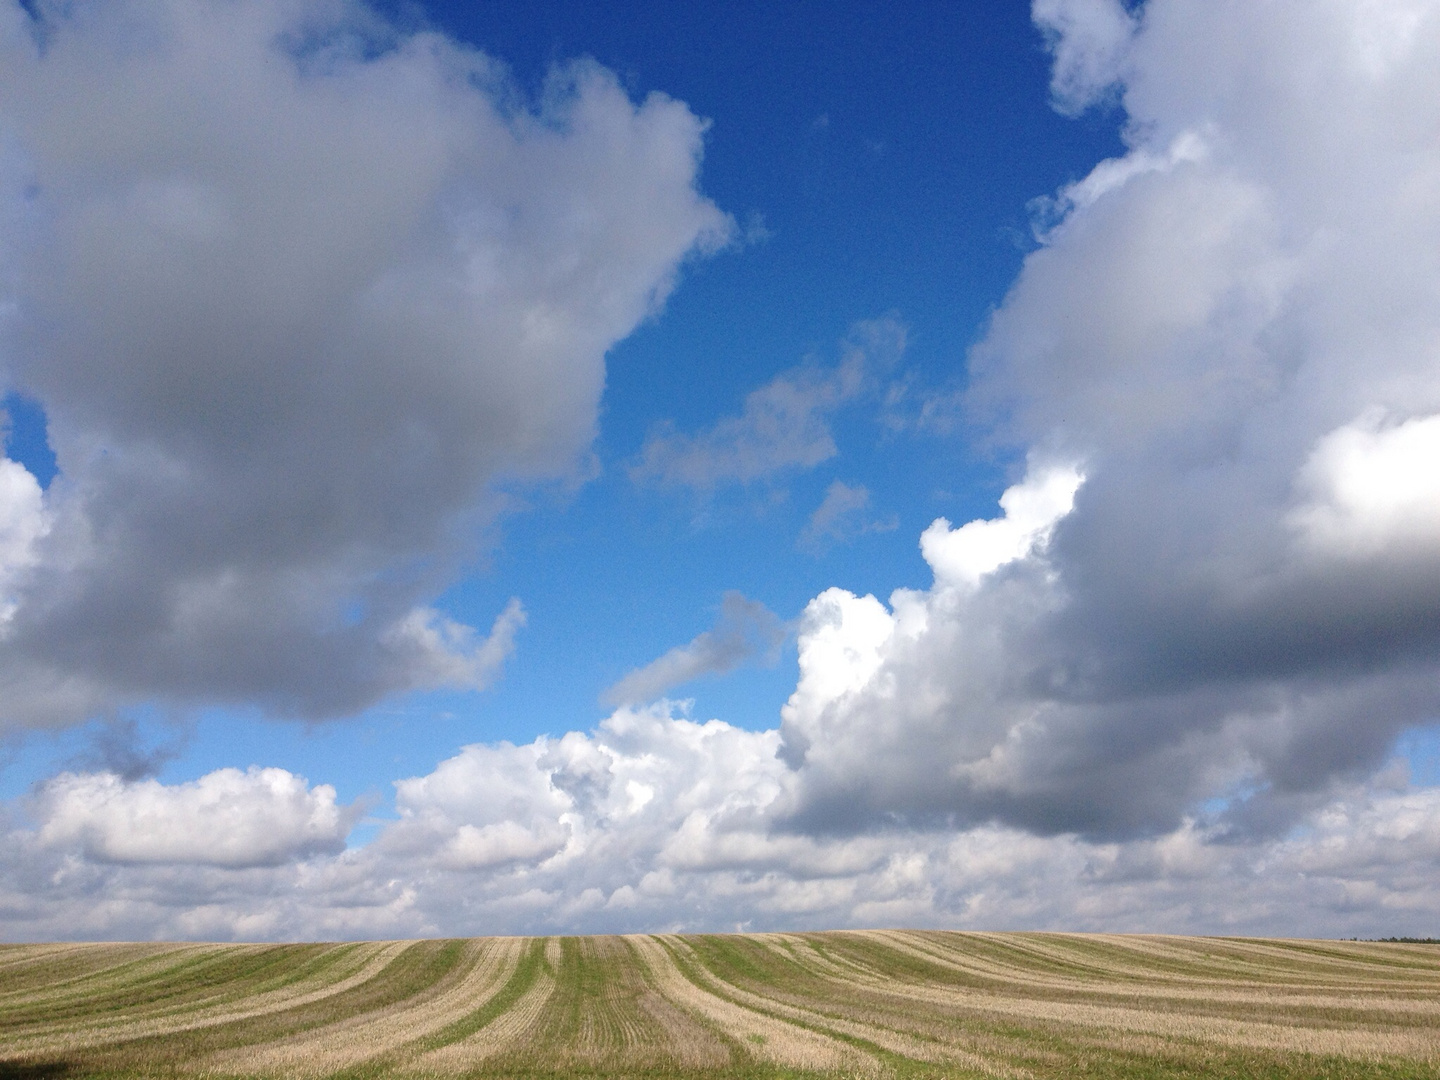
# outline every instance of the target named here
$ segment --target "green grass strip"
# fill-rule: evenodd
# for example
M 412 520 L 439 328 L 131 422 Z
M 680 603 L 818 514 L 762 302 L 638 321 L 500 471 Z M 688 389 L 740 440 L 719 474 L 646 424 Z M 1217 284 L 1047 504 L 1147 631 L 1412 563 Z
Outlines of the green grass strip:
M 414 1044 L 413 1049 L 420 1052 L 433 1050 L 466 1038 L 482 1029 L 511 1009 L 534 984 L 545 965 L 543 938 L 532 941 L 504 986 L 478 1009 Z

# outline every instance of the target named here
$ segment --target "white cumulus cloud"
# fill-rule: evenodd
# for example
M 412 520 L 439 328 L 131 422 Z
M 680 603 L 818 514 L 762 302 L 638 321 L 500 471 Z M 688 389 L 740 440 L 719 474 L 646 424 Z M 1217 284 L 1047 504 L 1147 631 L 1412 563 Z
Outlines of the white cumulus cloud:
M 1414 553 L 1434 555 L 1440 548 L 1440 415 L 1422 416 L 1387 425 L 1379 414 L 1371 413 L 1322 437 L 1298 475 L 1309 499 L 1291 518 L 1307 545 L 1332 554 L 1359 556 Z
M 1137 21 L 1121 0 L 1033 0 L 1031 9 L 1034 22 L 1047 34 L 1053 51 L 1052 95 L 1057 108 L 1063 113 L 1076 114 L 1096 102 L 1123 78 L 1125 61 Z
M 319 854 L 333 854 L 342 849 L 361 808 L 338 806 L 334 787 L 322 784 L 310 788 L 305 779 L 278 768 L 251 768 L 245 772 L 232 768 L 218 770 L 189 783 L 167 786 L 153 779 L 128 782 L 111 773 L 63 774 L 46 783 L 36 798 L 40 844 L 50 847 L 78 846 L 91 858 L 106 863 L 184 863 L 235 868 L 273 865 Z
M 1072 466 L 1053 466 L 1031 470 L 1023 482 L 1007 489 L 999 500 L 1004 515 L 996 519 L 972 521 L 954 529 L 945 518 L 937 519 L 921 536 L 921 551 L 938 578 L 949 584 L 977 585 L 982 578 L 1007 564 L 1044 549 L 1056 523 L 1071 511 L 1075 493 L 1083 481 L 1083 475 Z
M 776 758 L 777 732 L 746 732 L 717 721 L 697 723 L 659 709 L 620 710 L 594 730 L 522 745 L 473 746 L 397 787 L 400 817 L 367 846 L 334 853 L 349 819 L 328 790 L 278 770 L 222 771 L 189 785 L 125 785 L 110 776 L 62 776 L 38 831 L 12 825 L 0 834 L 8 874 L 0 885 L 0 924 L 8 939 L 99 938 L 301 939 L 451 934 L 893 925 L 1323 935 L 1429 934 L 1440 891 L 1432 868 L 1440 846 L 1440 792 L 1409 787 L 1396 769 L 1372 786 L 1348 786 L 1313 808 L 1301 830 L 1283 838 L 1242 837 L 1202 818 L 1188 818 L 1161 835 L 1122 841 L 1041 835 L 1011 826 L 889 827 L 853 835 L 818 835 L 775 826 L 796 786 L 796 774 Z M 158 824 L 191 831 L 188 841 L 153 835 Z M 228 787 L 223 813 L 213 796 Z

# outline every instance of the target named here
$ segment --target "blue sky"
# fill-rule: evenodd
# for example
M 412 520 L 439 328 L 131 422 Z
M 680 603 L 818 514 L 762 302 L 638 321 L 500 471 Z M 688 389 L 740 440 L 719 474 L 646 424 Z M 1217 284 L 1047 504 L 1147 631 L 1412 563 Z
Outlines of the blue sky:
M 3 841 L 17 870 L 2 934 L 111 936 L 252 937 L 887 924 L 1329 933 L 1430 933 L 1440 907 L 1437 748 L 1440 387 L 1434 350 L 1440 204 L 1424 192 L 1440 11 L 1328 6 L 1050 0 L 1014 4 L 776 5 L 176 4 L 7 8 L 0 76 L 0 177 L 7 437 L 0 535 Z
M 654 424 L 668 419 L 692 431 L 740 409 L 746 393 L 809 358 L 833 364 L 853 323 L 891 317 L 908 331 L 902 367 L 923 387 L 948 390 L 964 386 L 964 357 L 1033 245 L 1031 199 L 1074 181 L 1121 148 L 1114 112 L 1068 120 L 1048 104 L 1049 57 L 1024 5 L 919 5 L 899 13 L 880 5 L 733 8 L 723 17 L 687 4 L 640 5 L 619 19 L 610 5 L 562 4 L 515 7 L 434 4 L 417 17 L 506 62 L 523 93 L 537 94 L 552 64 L 587 56 L 617 72 L 632 98 L 658 91 L 680 99 L 709 121 L 699 187 L 740 224 L 734 247 L 683 267 L 683 283 L 659 314 L 609 351 L 596 452 L 600 475 L 577 490 L 519 491 L 526 506 L 494 525 L 485 554 L 442 596 L 444 609 L 466 623 L 486 624 L 513 594 L 525 603 L 530 619 L 502 679 L 487 691 L 401 697 L 378 706 L 362 720 L 369 749 L 357 752 L 349 725 L 239 724 L 219 715 L 193 729 L 183 754 L 162 766 L 165 779 L 191 779 L 225 763 L 279 765 L 326 779 L 347 795 L 387 790 L 396 764 L 421 772 L 465 741 L 532 738 L 588 726 L 606 715 L 598 696 L 607 685 L 711 625 L 726 590 L 740 590 L 789 620 L 829 584 L 879 594 L 929 578 L 915 536 L 937 516 L 988 517 L 1015 457 L 1014 449 L 977 446 L 963 432 L 894 436 L 861 404 L 837 418 L 839 454 L 815 470 L 790 470 L 766 482 L 726 485 L 712 497 L 639 489 L 626 472 Z M 697 716 L 719 716 L 749 729 L 772 727 L 796 680 L 793 643 L 777 663 L 753 665 L 684 687 Z M 795 542 L 834 479 L 876 492 L 875 515 L 897 525 L 810 553 Z M 12 453 L 45 477 L 35 404 L 21 399 L 12 409 Z M 32 746 L 41 776 L 75 751 L 69 735 L 60 749 Z M 3 781 L 15 795 L 39 778 L 34 768 L 10 767 Z M 176 737 L 145 722 L 142 738 L 166 745 Z
M 597 451 L 604 473 L 577 496 L 507 524 L 494 571 L 455 590 L 454 601 L 473 620 L 514 592 L 531 608 L 532 661 L 518 661 L 479 710 L 497 736 L 514 738 L 557 730 L 557 717 L 593 714 L 598 689 L 707 627 L 725 589 L 739 589 L 789 618 L 827 584 L 880 592 L 927 577 L 914 536 L 938 514 L 969 518 L 993 508 L 1008 461 L 955 437 L 890 437 L 862 405 L 838 418 L 840 454 L 817 469 L 716 492 L 712 500 L 636 490 L 625 472 L 653 424 L 665 419 L 691 431 L 739 410 L 746 393 L 810 356 L 831 364 L 853 323 L 890 315 L 909 330 L 904 366 L 928 387 L 961 386 L 966 352 L 1031 248 L 1029 199 L 1077 178 L 1120 148 L 1114 118 L 1067 121 L 1048 107 L 1046 53 L 1023 5 L 940 5 L 894 11 L 880 5 L 732 9 L 724 17 L 689 6 L 658 5 L 618 20 L 606 5 L 546 7 L 493 20 L 465 6 L 432 10 L 441 25 L 506 59 L 524 85 L 535 86 L 553 60 L 587 54 L 620 73 L 633 95 L 665 91 L 710 120 L 700 185 L 742 224 L 761 221 L 766 238 L 690 267 L 663 314 L 611 350 Z M 897 516 L 900 527 L 830 547 L 820 558 L 796 550 L 795 540 L 833 478 L 885 493 L 877 513 Z M 690 686 L 699 711 L 752 727 L 770 727 L 795 680 L 789 655 L 783 668 Z M 617 602 L 626 604 L 626 627 L 617 634 L 611 623 Z

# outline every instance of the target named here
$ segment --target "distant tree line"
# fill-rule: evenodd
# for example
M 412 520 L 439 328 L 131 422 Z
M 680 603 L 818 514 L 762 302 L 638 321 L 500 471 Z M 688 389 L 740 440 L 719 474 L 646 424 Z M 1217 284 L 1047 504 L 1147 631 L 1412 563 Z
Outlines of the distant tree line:
M 1361 939 L 1354 937 L 1345 940 L 1356 941 L 1386 943 L 1431 944 L 1440 944 L 1440 938 L 1422 937 L 1388 937 L 1369 939 Z

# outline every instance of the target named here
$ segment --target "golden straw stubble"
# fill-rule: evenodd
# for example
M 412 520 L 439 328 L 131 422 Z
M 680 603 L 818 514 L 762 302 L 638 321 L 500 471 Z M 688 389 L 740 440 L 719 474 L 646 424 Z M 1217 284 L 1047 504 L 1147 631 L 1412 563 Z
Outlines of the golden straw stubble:
M 1440 945 L 1103 935 L 856 931 L 815 933 L 466 940 L 299 945 L 62 944 L 0 947 L 0 1076 L 208 1077 L 531 1076 L 1236 1076 L 1418 1077 L 1440 1075 Z

